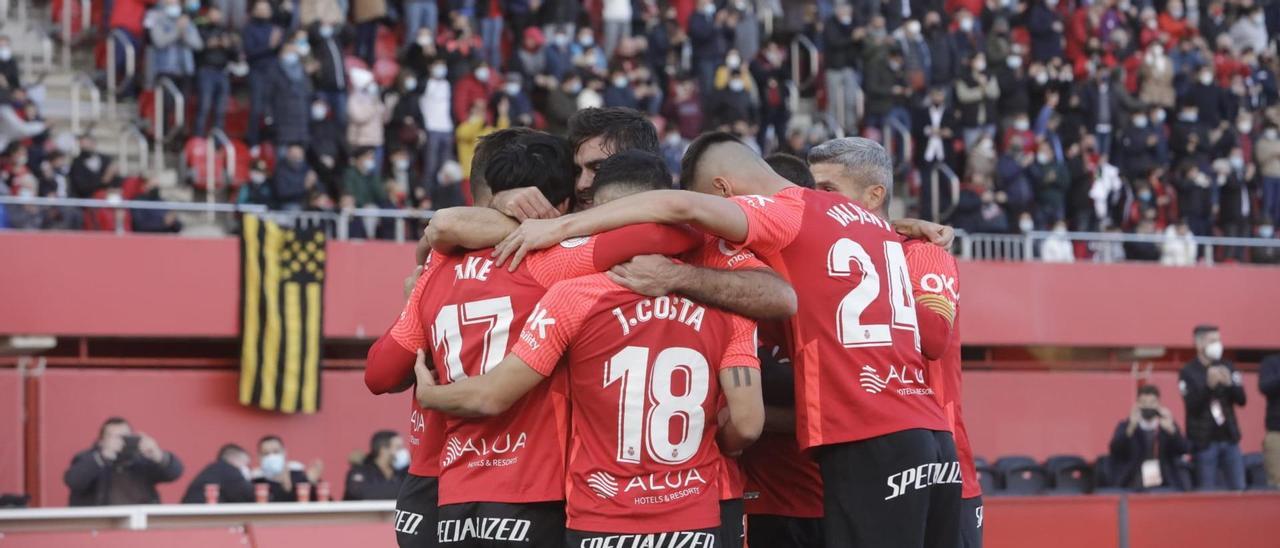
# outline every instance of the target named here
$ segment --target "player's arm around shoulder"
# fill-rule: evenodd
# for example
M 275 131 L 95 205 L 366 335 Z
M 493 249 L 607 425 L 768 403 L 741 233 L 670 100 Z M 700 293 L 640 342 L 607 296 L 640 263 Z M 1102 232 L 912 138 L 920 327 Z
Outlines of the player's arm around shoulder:
M 489 417 L 502 414 L 526 393 L 542 381 L 545 377 L 530 367 L 514 354 L 509 355 L 492 370 L 482 375 L 467 378 L 445 385 L 437 384 L 434 372 L 428 367 L 424 351 L 420 350 L 414 369 L 417 382 L 415 397 L 421 407 L 460 417 Z
M 424 233 L 423 239 L 433 249 L 441 253 L 452 253 L 462 250 L 482 249 L 496 245 L 519 226 L 515 220 L 495 209 L 480 207 L 456 207 L 439 210 L 433 215 Z

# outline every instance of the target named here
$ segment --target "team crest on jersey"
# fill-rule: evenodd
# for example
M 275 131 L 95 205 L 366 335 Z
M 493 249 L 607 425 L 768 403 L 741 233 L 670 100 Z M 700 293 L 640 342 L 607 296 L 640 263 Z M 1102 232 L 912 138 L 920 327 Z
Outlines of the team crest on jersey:
M 577 237 L 566 239 L 559 243 L 561 247 L 568 249 L 579 247 L 585 244 L 591 239 L 588 235 L 583 237 Z
M 589 488 L 600 497 L 607 499 L 615 497 L 619 492 L 620 487 L 617 478 L 610 474 L 604 471 L 597 471 L 587 476 L 586 482 Z
M 775 201 L 771 198 L 760 195 L 745 195 L 741 197 L 746 203 L 758 209 L 763 208 L 768 204 Z
M 933 390 L 927 386 L 923 370 L 911 368 L 907 366 L 897 366 L 889 365 L 887 375 L 881 376 L 877 369 L 870 365 L 864 365 L 860 374 L 860 385 L 867 392 L 871 394 L 877 394 L 894 384 L 903 386 L 895 391 L 900 395 L 933 395 Z

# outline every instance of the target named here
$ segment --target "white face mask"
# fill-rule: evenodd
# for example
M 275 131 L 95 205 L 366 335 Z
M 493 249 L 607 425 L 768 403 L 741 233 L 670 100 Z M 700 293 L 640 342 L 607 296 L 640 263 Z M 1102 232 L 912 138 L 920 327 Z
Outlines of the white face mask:
M 906 28 L 907 33 L 912 36 L 918 36 L 921 31 L 921 27 L 919 22 L 912 20 L 907 23 Z
M 1252 123 L 1247 121 L 1243 122 L 1238 122 L 1237 127 L 1238 131 L 1243 134 L 1249 134 L 1252 130 Z
M 1239 156 L 1233 156 L 1229 158 L 1229 162 L 1233 169 L 1238 171 L 1243 170 L 1244 166 L 1244 159 Z
M 376 161 L 373 159 L 368 159 L 361 162 L 361 169 L 366 173 L 372 173 L 376 166 Z
M 1148 119 L 1144 116 L 1140 117 L 1135 117 L 1133 120 L 1133 125 L 1139 128 L 1143 128 L 1147 127 L 1148 123 Z
M 265 174 L 261 172 L 255 172 L 250 172 L 250 179 L 252 183 L 260 184 L 264 182 L 266 178 Z
M 1274 233 L 1274 226 L 1265 225 L 1258 228 L 1258 233 L 1259 237 L 1264 238 L 1269 238 L 1273 237 Z
M 959 27 L 963 32 L 967 33 L 973 31 L 973 23 L 972 19 L 961 19 L 959 23 Z
M 554 44 L 560 47 L 564 47 L 568 45 L 570 41 L 569 36 L 564 34 L 558 34 L 553 37 Z
M 398 159 L 393 162 L 396 170 L 401 171 L 405 171 L 409 169 L 410 162 L 406 159 Z
M 300 56 L 307 56 L 310 52 L 310 48 L 309 43 L 305 42 L 296 42 L 295 47 L 297 51 Z
M 333 33 L 333 26 L 324 25 L 324 26 L 319 27 L 319 35 L 324 38 L 328 38 L 332 37 Z
M 317 121 L 322 120 L 327 116 L 327 107 L 322 104 L 318 105 L 313 105 L 311 108 L 311 113 L 312 119 Z
M 284 453 L 274 453 L 274 454 L 263 456 L 260 463 L 262 472 L 266 477 L 275 477 L 279 475 L 284 471 L 286 463 L 286 458 Z
M 1204 85 L 1210 85 L 1213 81 L 1213 77 L 1211 73 L 1202 73 L 1199 77 L 1199 81 Z
M 1019 227 L 1022 232 L 1031 232 L 1034 228 L 1034 222 L 1029 219 L 1024 219 L 1019 222 Z
M 1022 63 L 1022 58 L 1019 56 L 1009 56 L 1006 61 L 1008 67 L 1015 70 L 1021 67 Z
M 741 63 L 741 58 L 737 56 L 730 56 L 726 58 L 726 66 L 731 69 L 736 69 L 740 67 Z
M 505 93 L 509 96 L 515 96 L 519 94 L 521 89 L 520 85 L 516 83 L 509 83 L 504 86 Z
M 4 48 L 0 48 L 0 61 L 7 61 L 11 59 L 12 53 L 11 49 L 7 47 L 2 47 Z
M 182 10 L 181 6 L 175 5 L 169 5 L 164 7 L 164 13 L 168 16 L 172 18 L 177 18 L 182 14 Z
M 594 39 L 592 35 L 588 34 L 579 37 L 578 41 L 579 45 L 585 48 L 591 48 L 594 44 Z
M 1264 136 L 1269 140 L 1275 140 L 1280 138 L 1280 131 L 1274 128 L 1269 128 L 1264 132 Z
M 395 452 L 392 464 L 393 468 L 398 469 L 405 469 L 411 464 L 411 455 L 408 449 L 402 447 Z
M 1045 164 L 1049 163 L 1052 159 L 1052 154 L 1045 154 L 1037 154 L 1037 159 L 1040 163 Z
M 974 71 L 979 72 L 984 72 L 987 67 L 985 61 L 978 61 L 973 63 L 973 67 Z
M 1157 110 L 1152 113 L 1152 119 L 1157 123 L 1163 123 L 1166 118 L 1166 113 L 1162 110 Z
M 1014 123 L 1015 129 L 1019 131 L 1028 131 L 1030 127 L 1028 120 L 1024 119 L 1017 119 Z
M 444 79 L 447 75 L 447 67 L 443 65 L 439 65 L 432 67 L 431 72 L 432 77 L 438 79 Z
M 1221 359 L 1223 352 L 1223 344 L 1219 341 L 1209 343 L 1205 346 L 1204 351 L 1205 357 L 1214 361 Z
M 490 77 L 489 69 L 483 67 L 476 70 L 474 74 L 476 79 L 482 82 L 487 82 Z
M 732 79 L 728 84 L 729 88 L 734 91 L 740 91 L 744 90 L 745 86 L 741 79 Z
M 404 81 L 404 88 L 409 91 L 415 90 L 417 88 L 418 84 L 417 80 L 413 78 L 406 78 Z
M 430 36 L 420 36 L 416 39 L 416 43 L 422 48 L 426 48 L 431 45 L 432 41 Z
M 1049 79 L 1049 75 L 1045 72 L 1041 72 L 1036 75 L 1035 79 L 1038 84 L 1043 85 L 1047 83 Z
M 615 87 L 622 88 L 626 87 L 628 83 L 628 79 L 624 76 L 619 76 L 612 79 L 612 83 Z
M 102 164 L 100 157 L 96 155 L 91 156 L 85 160 L 85 167 L 89 170 L 95 172 L 101 170 Z

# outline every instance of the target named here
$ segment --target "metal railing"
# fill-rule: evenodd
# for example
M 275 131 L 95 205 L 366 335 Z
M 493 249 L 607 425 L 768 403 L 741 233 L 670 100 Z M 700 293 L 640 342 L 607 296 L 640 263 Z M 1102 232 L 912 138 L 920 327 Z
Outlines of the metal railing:
M 823 112 L 819 113 L 814 113 L 822 117 L 825 124 L 832 133 L 832 137 L 837 139 L 845 137 L 846 134 L 843 126 L 835 116 L 828 112 Z
M 1047 240 L 1064 241 L 1069 244 L 1084 243 L 1095 253 L 1092 259 L 1096 262 L 1116 262 L 1122 259 L 1122 253 L 1112 253 L 1111 248 L 1118 244 L 1154 244 L 1162 247 L 1166 244 L 1184 245 L 1189 243 L 1194 246 L 1195 253 L 1189 257 L 1193 263 L 1198 256 L 1205 265 L 1213 265 L 1216 260 L 1215 255 L 1218 250 L 1225 248 L 1268 249 L 1280 251 L 1280 239 L 1272 238 L 1209 237 L 1203 236 L 1171 236 L 1163 234 L 1105 233 L 1087 232 L 1068 232 L 1061 234 L 1044 231 L 1033 231 L 1023 234 L 1002 234 L 968 233 L 962 230 L 956 230 L 956 237 L 961 259 L 985 261 L 1030 261 L 1041 260 L 1041 250 Z
M 64 69 L 70 69 L 72 44 L 75 38 L 72 31 L 72 2 L 68 1 L 62 3 L 61 20 L 62 42 L 62 62 Z M 81 32 L 87 32 L 92 25 L 92 0 L 79 0 L 81 24 Z
M 57 198 L 0 196 L 0 206 L 24 206 L 74 208 L 83 208 L 89 210 L 110 210 L 113 214 L 113 230 L 116 235 L 122 235 L 128 232 L 125 213 L 133 210 L 154 210 L 191 213 L 224 214 L 252 213 L 271 217 L 283 223 L 301 222 L 326 224 L 332 227 L 331 236 L 344 241 L 350 239 L 350 226 L 353 220 L 370 221 L 374 224 L 390 220 L 394 229 L 392 237 L 396 242 L 417 241 L 418 235 L 408 234 L 408 222 L 413 221 L 427 221 L 433 216 L 434 211 L 427 210 L 362 208 L 333 211 L 299 211 L 271 210 L 265 205 L 251 204 L 175 202 L 140 200 Z
M 133 124 L 129 124 L 117 139 L 118 161 L 120 165 L 120 173 L 128 175 L 136 175 L 144 173 L 150 168 L 150 145 L 141 130 Z M 138 171 L 130 171 L 129 155 L 131 143 L 137 146 Z
M 819 73 L 819 58 L 817 46 L 807 37 L 802 34 L 798 34 L 791 40 L 790 49 L 792 68 L 792 79 L 801 89 L 806 88 L 813 84 Z M 801 76 L 800 57 L 801 47 L 808 52 L 809 70 L 807 78 Z
M 931 219 L 935 221 L 949 217 L 955 209 L 958 204 L 961 182 L 960 178 L 946 163 L 936 162 L 931 169 L 929 184 L 930 188 L 930 205 Z M 949 207 L 944 211 L 940 211 L 940 177 L 945 178 L 949 184 L 950 196 Z
M 117 114 L 117 100 L 118 90 L 116 58 L 115 49 L 119 47 L 124 47 L 124 74 L 123 78 L 125 82 L 133 82 L 136 74 L 136 50 L 129 36 L 122 29 L 113 29 L 108 36 L 106 44 L 106 81 L 108 96 L 109 114 L 114 118 Z
M 83 72 L 78 72 L 72 77 L 71 86 L 71 125 L 73 134 L 80 135 L 82 131 L 82 109 L 81 105 L 82 97 L 82 90 L 88 89 L 91 103 L 90 112 L 94 120 L 100 119 L 102 114 L 102 101 L 101 94 L 93 80 L 89 75 Z
M 181 91 L 172 80 L 166 77 L 161 77 L 156 82 L 154 93 L 154 128 L 153 132 L 155 151 L 155 168 L 156 172 L 164 170 L 164 154 L 166 111 L 166 96 L 172 99 L 174 106 L 174 129 L 179 129 L 185 126 L 185 99 Z
M 216 175 L 217 153 L 220 147 L 224 152 L 224 163 L 222 175 L 227 187 L 232 186 L 236 164 L 235 147 L 227 135 L 220 129 L 214 128 L 209 133 L 205 141 L 206 148 L 205 171 L 206 202 L 213 205 L 216 201 L 216 196 L 218 185 L 218 179 Z M 208 217 L 212 220 L 214 213 L 210 212 Z
M 886 117 L 882 129 L 883 144 L 890 156 L 900 165 L 911 165 L 913 149 L 913 138 L 909 127 L 898 118 Z M 894 138 L 895 134 L 901 138 L 902 146 L 900 152 Z

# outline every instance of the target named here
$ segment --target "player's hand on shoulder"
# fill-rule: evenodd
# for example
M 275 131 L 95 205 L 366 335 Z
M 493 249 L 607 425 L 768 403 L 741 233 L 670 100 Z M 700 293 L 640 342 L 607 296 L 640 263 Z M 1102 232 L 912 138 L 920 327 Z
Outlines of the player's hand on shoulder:
M 553 207 L 539 189 L 535 187 L 526 187 L 499 192 L 493 196 L 492 207 L 506 215 L 522 222 L 528 219 L 551 219 L 559 216 L 559 212 Z
M 526 255 L 530 252 L 548 248 L 566 239 L 563 226 L 563 218 L 545 220 L 531 219 L 525 221 L 494 248 L 493 256 L 497 258 L 496 265 L 501 266 L 505 264 L 510 260 L 508 267 L 510 271 L 514 272 Z
M 414 369 L 416 383 L 415 394 L 415 398 L 421 407 L 428 407 L 426 395 L 428 388 L 438 385 L 433 371 L 428 365 L 424 349 L 418 349 Z
M 955 232 L 951 227 L 918 219 L 899 219 L 891 222 L 894 230 L 901 234 L 910 238 L 925 240 L 941 247 L 950 247 L 955 237 Z
M 672 292 L 674 288 L 675 273 L 676 263 L 669 258 L 659 255 L 640 255 L 625 263 L 620 264 L 611 269 L 607 274 L 612 281 L 636 293 L 650 297 L 657 297 L 666 295 Z

